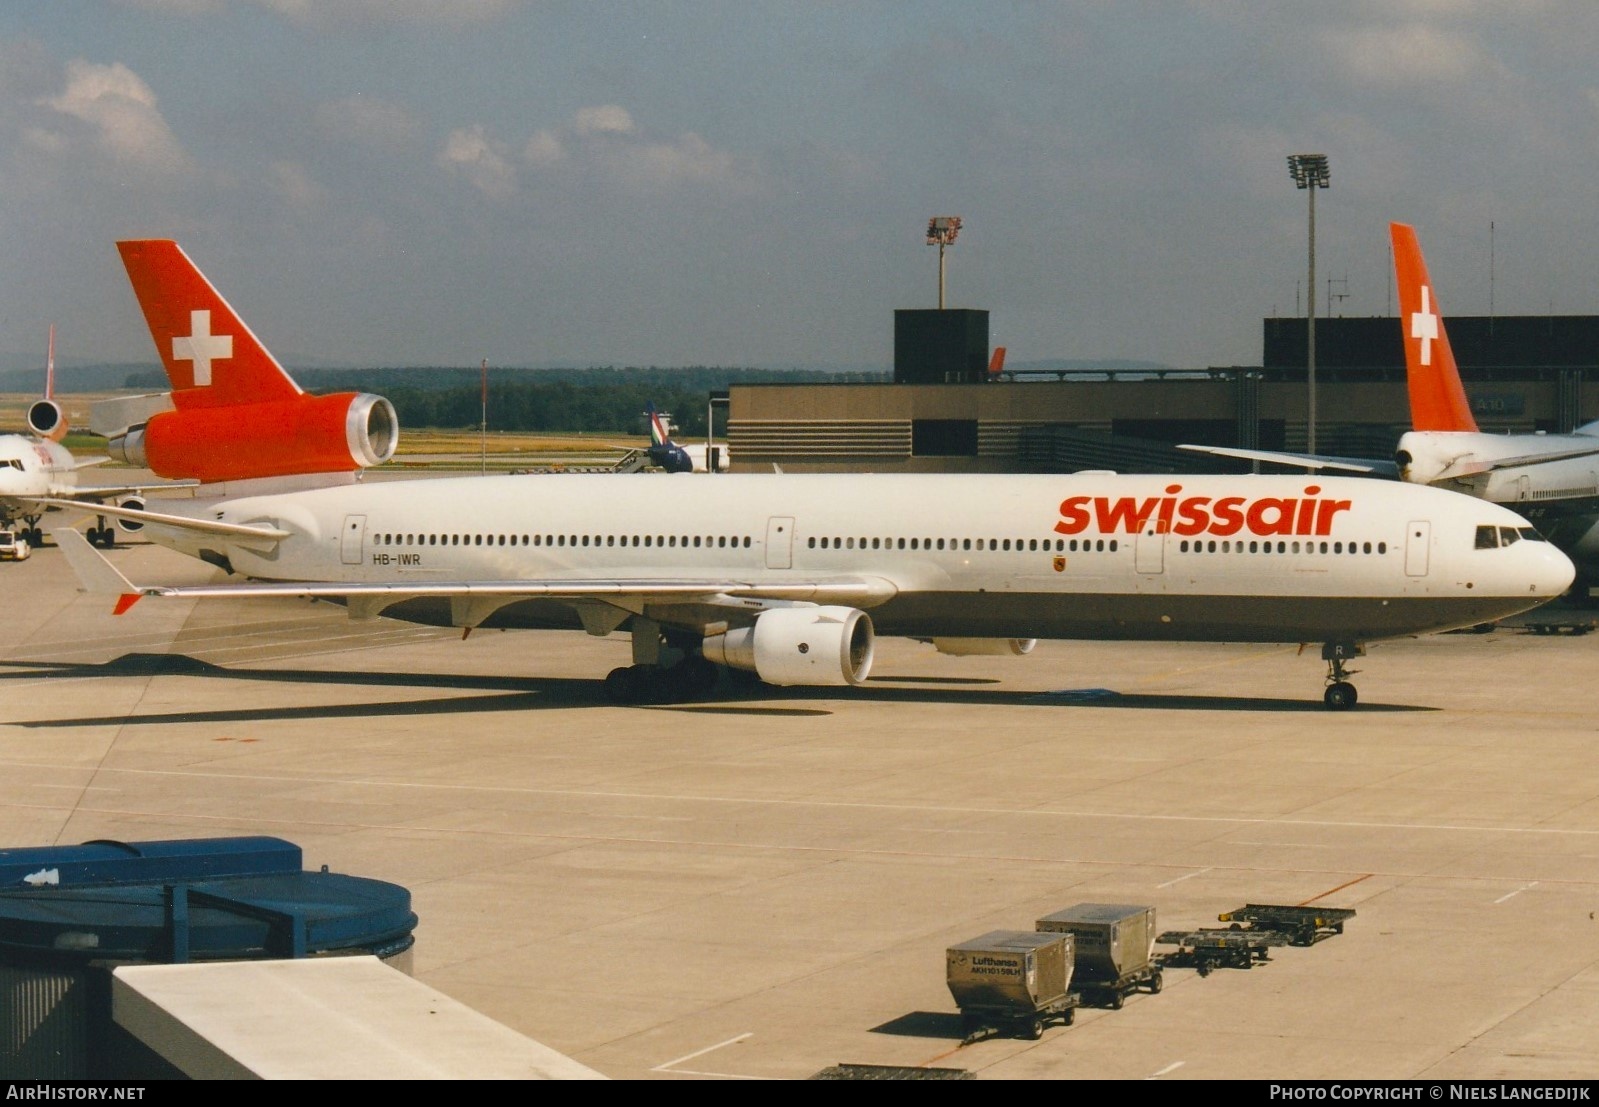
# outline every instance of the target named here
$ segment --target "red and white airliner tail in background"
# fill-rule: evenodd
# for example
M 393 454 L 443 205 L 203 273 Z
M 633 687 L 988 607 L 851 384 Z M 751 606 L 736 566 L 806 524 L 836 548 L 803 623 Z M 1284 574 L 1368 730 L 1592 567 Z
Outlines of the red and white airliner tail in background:
M 1567 434 L 1481 432 L 1471 411 L 1445 327 L 1439 302 L 1413 228 L 1398 222 L 1390 225 L 1398 286 L 1413 429 L 1400 436 L 1394 459 L 1401 480 L 1447 488 L 1515 508 L 1576 562 L 1577 572 L 1576 599 L 1587 601 L 1592 584 L 1599 581 L 1599 423 L 1588 423 Z
M 1064 475 L 728 474 L 696 481 L 647 474 L 455 477 L 351 483 L 293 490 L 200 488 L 195 499 L 115 511 L 160 543 L 218 566 L 236 578 L 194 588 L 133 584 L 71 531 L 57 534 L 85 590 L 115 596 L 121 613 L 144 597 L 316 597 L 343 603 L 353 618 L 392 617 L 465 629 L 580 627 L 592 634 L 628 633 L 632 660 L 606 676 L 606 690 L 623 703 L 709 695 L 723 669 L 752 673 L 771 685 L 858 686 L 869 677 L 877 634 L 926 639 L 950 653 L 1023 652 L 1037 638 L 1319 643 L 1328 666 L 1324 702 L 1350 708 L 1357 698 L 1344 664 L 1370 641 L 1471 626 L 1527 610 L 1561 594 L 1572 578 L 1571 562 L 1507 508 L 1431 488 L 1354 478 L 1084 474 Z M 206 285 L 155 283 L 172 320 L 211 309 L 211 336 L 230 337 Z M 239 420 L 219 419 L 209 450 L 227 453 Z M 211 353 L 212 379 L 228 374 L 229 353 Z
M 1413 227 L 1392 222 L 1390 232 L 1398 291 L 1402 337 L 1406 359 L 1411 429 L 1419 431 L 1475 431 L 1479 430 L 1466 396 L 1435 293 Z
M 41 521 L 46 511 L 69 507 L 96 513 L 105 502 L 123 499 L 136 506 L 142 502 L 136 496 L 150 485 L 115 485 L 92 487 L 78 483 L 81 470 L 108 462 L 107 456 L 79 460 L 62 443 L 70 427 L 66 412 L 55 397 L 54 325 L 50 326 L 43 396 L 30 404 L 26 414 L 27 433 L 0 434 L 0 529 L 10 530 L 17 519 L 24 523 L 16 535 L 34 547 L 42 545 Z M 115 542 L 116 530 L 101 517 L 98 525 L 89 529 L 90 541 L 110 547 Z
M 112 401 L 94 408 L 92 427 L 109 439 L 113 458 L 149 468 L 162 477 L 210 484 L 313 475 L 322 483 L 346 483 L 360 470 L 389 460 L 398 444 L 398 425 L 392 405 L 382 397 L 351 392 L 317 396 L 305 394 L 174 241 L 164 240 L 119 241 L 118 248 L 171 386 L 170 393 Z

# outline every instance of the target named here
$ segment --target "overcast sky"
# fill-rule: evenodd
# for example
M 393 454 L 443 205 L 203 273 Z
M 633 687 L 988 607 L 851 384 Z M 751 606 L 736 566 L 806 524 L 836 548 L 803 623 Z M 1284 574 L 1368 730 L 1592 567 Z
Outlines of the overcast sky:
M 0 352 L 41 350 L 53 321 L 61 361 L 153 361 L 154 352 L 114 248 L 118 238 L 174 237 L 280 359 L 362 365 L 891 365 L 894 309 L 938 306 L 938 250 L 923 241 L 930 216 L 960 215 L 965 227 L 947 256 L 947 306 L 983 308 L 1012 362 L 1052 357 L 1145 359 L 1182 367 L 1259 363 L 1263 317 L 1304 313 L 1308 196 L 1289 180 L 1287 153 L 1326 153 L 1332 188 L 1316 195 L 1317 314 L 1370 315 L 1392 311 L 1387 222 L 1416 224 L 1446 314 L 1599 313 L 1599 5 L 1590 0 L 988 0 L 643 0 L 55 0 L 0 5 Z

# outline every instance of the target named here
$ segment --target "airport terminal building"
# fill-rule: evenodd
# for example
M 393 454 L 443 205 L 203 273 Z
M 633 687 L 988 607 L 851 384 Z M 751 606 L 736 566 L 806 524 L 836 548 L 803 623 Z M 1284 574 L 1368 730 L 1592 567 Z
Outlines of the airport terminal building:
M 1265 318 L 1261 365 L 1150 373 L 1075 370 L 989 373 L 988 312 L 968 309 L 896 311 L 894 380 L 882 384 L 734 385 L 728 395 L 727 441 L 736 471 L 933 472 L 1064 472 L 1090 468 L 1151 472 L 1216 471 L 1234 466 L 1225 459 L 1174 449 L 1177 442 L 1304 452 L 1308 441 L 1307 321 L 1302 318 Z M 1563 433 L 1599 416 L 1599 316 L 1450 317 L 1449 335 L 1480 430 Z M 1387 458 L 1409 423 L 1400 319 L 1391 316 L 1316 320 L 1316 444 L 1319 454 Z

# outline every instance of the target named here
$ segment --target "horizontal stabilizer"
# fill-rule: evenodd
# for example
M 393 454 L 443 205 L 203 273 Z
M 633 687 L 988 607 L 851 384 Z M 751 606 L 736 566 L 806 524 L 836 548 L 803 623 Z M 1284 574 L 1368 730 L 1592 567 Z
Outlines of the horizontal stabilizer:
M 137 594 L 139 590 L 127 580 L 119 570 L 93 548 L 81 532 L 70 527 L 51 530 L 51 535 L 79 582 L 80 590 L 89 594 L 123 596 Z
M 1527 467 L 1588 456 L 1599 455 L 1599 443 L 1592 447 L 1542 454 L 1527 454 L 1510 457 L 1463 460 L 1451 464 L 1437 479 L 1447 479 L 1478 475 L 1502 470 Z

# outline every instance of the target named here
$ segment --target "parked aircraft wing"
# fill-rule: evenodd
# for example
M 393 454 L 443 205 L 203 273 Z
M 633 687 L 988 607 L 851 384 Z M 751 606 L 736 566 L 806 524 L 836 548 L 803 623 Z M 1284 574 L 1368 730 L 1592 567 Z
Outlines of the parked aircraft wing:
M 1307 469 L 1330 469 L 1398 479 L 1398 467 L 1392 460 L 1340 457 L 1328 455 L 1312 455 L 1193 444 L 1178 444 L 1178 449 Z

